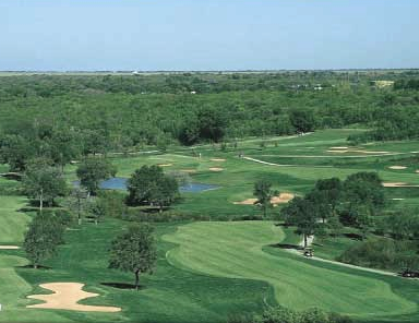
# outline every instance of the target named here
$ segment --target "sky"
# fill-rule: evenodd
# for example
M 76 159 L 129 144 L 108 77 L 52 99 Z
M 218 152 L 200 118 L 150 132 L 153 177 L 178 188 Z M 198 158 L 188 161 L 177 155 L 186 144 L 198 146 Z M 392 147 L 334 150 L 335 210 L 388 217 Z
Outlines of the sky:
M 413 0 L 0 0 L 0 70 L 62 71 L 129 70 L 147 71 L 174 70 L 246 70 L 400 68 L 419 68 L 419 0 Z

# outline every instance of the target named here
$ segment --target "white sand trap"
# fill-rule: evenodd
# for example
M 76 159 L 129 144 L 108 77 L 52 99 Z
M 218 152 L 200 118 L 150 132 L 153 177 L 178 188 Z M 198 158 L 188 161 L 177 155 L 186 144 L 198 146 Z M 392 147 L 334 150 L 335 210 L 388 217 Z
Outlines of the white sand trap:
M 288 193 L 282 193 L 278 196 L 274 197 L 271 199 L 271 203 L 274 205 L 283 204 L 287 203 L 294 198 L 294 194 Z M 232 204 L 241 205 L 254 205 L 257 201 L 257 199 L 255 198 L 251 198 L 240 202 L 235 202 Z
M 169 167 L 173 166 L 173 164 L 158 164 L 159 167 Z
M 216 167 L 213 167 L 209 168 L 210 171 L 215 172 L 220 172 L 224 170 L 223 168 Z
M 0 250 L 17 250 L 21 248 L 19 246 L 11 245 L 0 245 Z
M 45 301 L 45 303 L 27 306 L 27 308 L 46 309 L 53 309 L 77 311 L 88 312 L 120 312 L 121 308 L 117 307 L 99 306 L 95 306 L 78 304 L 78 302 L 85 299 L 100 296 L 97 294 L 83 291 L 84 284 L 78 283 L 66 283 L 62 282 L 60 283 L 55 283 L 41 284 L 40 287 L 53 291 L 53 294 L 39 295 L 31 295 L 27 298 Z
M 408 168 L 405 166 L 390 166 L 389 169 L 396 170 L 403 170 Z
M 225 162 L 226 160 L 227 159 L 217 158 L 212 158 L 211 161 L 216 162 Z
M 330 153 L 336 153 L 334 154 L 343 153 L 341 154 L 347 153 L 350 151 L 346 149 L 339 150 L 335 150 L 331 149 L 333 150 L 328 150 L 325 152 Z
M 406 199 L 403 198 L 392 198 L 393 201 L 402 201 Z
M 419 170 L 415 170 L 417 171 L 415 172 L 419 174 Z
M 290 193 L 282 193 L 278 196 L 274 197 L 271 199 L 271 203 L 275 205 L 288 203 L 288 202 L 294 198 L 294 195 Z
M 349 153 L 353 153 L 364 154 L 369 155 L 367 154 L 376 155 L 383 155 L 390 154 L 390 152 L 386 151 L 372 151 L 368 150 L 356 149 L 345 147 L 332 147 L 328 150 L 326 151 L 329 153 L 342 153 L 340 154 Z
M 403 182 L 386 182 L 382 184 L 383 187 L 390 188 L 415 188 L 419 187 L 419 185 L 410 184 Z

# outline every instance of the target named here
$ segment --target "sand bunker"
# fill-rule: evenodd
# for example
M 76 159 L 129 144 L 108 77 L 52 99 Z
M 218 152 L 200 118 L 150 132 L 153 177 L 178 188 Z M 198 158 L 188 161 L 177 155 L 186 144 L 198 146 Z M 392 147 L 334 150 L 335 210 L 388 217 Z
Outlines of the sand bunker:
M 294 194 L 288 193 L 282 193 L 278 196 L 276 196 L 271 199 L 271 203 L 274 205 L 283 204 L 287 203 L 294 198 Z M 251 198 L 240 202 L 235 202 L 232 204 L 241 205 L 254 205 L 257 201 L 257 199 L 255 198 Z
M 70 310 L 74 311 L 93 312 L 118 312 L 122 309 L 118 307 L 96 306 L 78 304 L 79 301 L 89 298 L 100 296 L 97 294 L 83 291 L 84 284 L 78 283 L 49 283 L 47 284 L 41 284 L 40 287 L 53 291 L 53 294 L 41 295 L 32 295 L 27 298 L 45 301 L 45 303 L 27 306 L 27 308 L 48 309 Z
M 220 158 L 212 158 L 211 161 L 216 162 L 224 162 L 227 160 Z
M 159 167 L 168 167 L 173 166 L 173 164 L 158 164 Z
M 0 245 L 0 250 L 17 250 L 21 248 L 19 246 L 11 245 Z
M 208 169 L 211 171 L 216 172 L 220 172 L 224 170 L 223 168 L 216 167 L 212 167 Z
M 392 198 L 393 201 L 402 201 L 406 199 L 403 198 Z
M 383 155 L 390 154 L 390 152 L 386 151 L 374 151 L 358 149 L 354 149 L 346 147 L 332 147 L 328 150 L 326 151 L 329 153 L 343 153 L 341 154 L 348 153 L 353 153 L 377 155 Z
M 388 169 L 397 170 L 403 170 L 408 168 L 405 166 L 391 166 L 387 168 L 390 168 Z
M 417 171 L 415 172 L 419 174 L 419 170 L 415 170 Z
M 410 184 L 403 182 L 386 182 L 382 184 L 383 187 L 390 188 L 414 188 L 419 187 L 419 185 Z

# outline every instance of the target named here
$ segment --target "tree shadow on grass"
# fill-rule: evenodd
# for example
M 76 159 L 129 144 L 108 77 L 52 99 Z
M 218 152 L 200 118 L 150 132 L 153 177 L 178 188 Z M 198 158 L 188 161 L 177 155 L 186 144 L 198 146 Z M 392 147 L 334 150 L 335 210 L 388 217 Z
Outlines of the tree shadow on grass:
M 352 240 L 361 241 L 363 240 L 362 235 L 355 233 L 345 233 L 344 235 L 345 237 L 350 239 Z
M 102 282 L 101 285 L 113 288 L 127 290 L 135 290 L 135 285 L 126 283 L 107 282 Z M 138 288 L 138 290 L 140 290 L 145 289 L 145 286 L 141 286 L 141 284 Z
M 35 269 L 32 264 L 27 264 L 29 265 L 19 266 L 17 268 L 27 269 L 42 270 L 48 270 L 52 269 L 51 267 L 42 265 L 37 265 L 39 266 Z
M 303 247 L 294 244 L 280 243 L 276 244 L 274 244 L 270 245 L 270 247 L 282 249 L 290 249 L 301 250 L 302 248 Z

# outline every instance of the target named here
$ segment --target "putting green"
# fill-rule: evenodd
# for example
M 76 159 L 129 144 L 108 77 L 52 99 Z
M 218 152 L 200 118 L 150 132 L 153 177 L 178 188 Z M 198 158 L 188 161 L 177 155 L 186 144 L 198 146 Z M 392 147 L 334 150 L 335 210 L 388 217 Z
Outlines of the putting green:
M 216 276 L 262 280 L 271 284 L 275 291 L 275 296 L 278 303 L 285 306 L 300 310 L 312 307 L 318 307 L 328 310 L 352 315 L 381 317 L 413 312 L 417 310 L 416 304 L 409 301 L 393 293 L 389 284 L 381 280 L 364 276 L 342 272 L 337 269 L 329 269 L 316 266 L 295 257 L 290 256 L 284 250 L 283 257 L 271 255 L 263 251 L 261 247 L 282 241 L 285 236 L 282 230 L 269 222 L 200 222 L 186 225 L 179 228 L 177 232 L 172 234 L 163 236 L 163 239 L 178 244 L 178 247 L 169 251 L 167 255 L 168 261 L 174 265 L 197 272 Z

